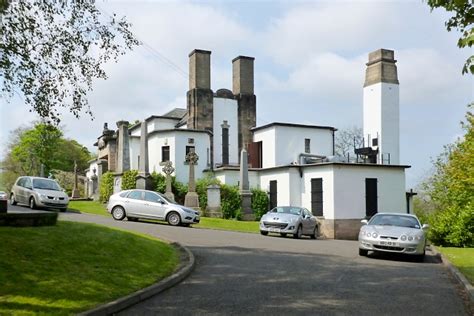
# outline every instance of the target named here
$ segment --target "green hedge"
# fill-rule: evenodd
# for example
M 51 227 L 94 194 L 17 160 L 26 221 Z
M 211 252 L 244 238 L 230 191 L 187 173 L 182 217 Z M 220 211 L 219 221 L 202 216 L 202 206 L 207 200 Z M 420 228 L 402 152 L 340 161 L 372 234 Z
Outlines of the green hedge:
M 135 189 L 136 187 L 136 179 L 138 175 L 138 170 L 128 170 L 123 173 L 121 181 L 121 190 L 126 190 Z
M 186 185 L 176 180 L 176 177 L 172 177 L 172 191 L 175 197 L 175 201 L 180 204 L 184 204 L 184 199 L 188 189 Z M 154 190 L 161 193 L 166 193 L 166 176 L 160 173 L 153 172 L 151 175 Z
M 100 200 L 102 203 L 106 203 L 109 199 L 110 197 L 113 193 L 114 177 L 113 173 L 109 172 L 105 172 L 107 173 L 102 174 L 100 181 L 100 189 L 99 187 L 100 195 Z
M 268 193 L 260 189 L 254 188 L 252 190 L 251 188 L 252 195 L 251 202 L 251 206 L 257 220 L 261 220 L 259 219 L 268 211 L 269 201 Z

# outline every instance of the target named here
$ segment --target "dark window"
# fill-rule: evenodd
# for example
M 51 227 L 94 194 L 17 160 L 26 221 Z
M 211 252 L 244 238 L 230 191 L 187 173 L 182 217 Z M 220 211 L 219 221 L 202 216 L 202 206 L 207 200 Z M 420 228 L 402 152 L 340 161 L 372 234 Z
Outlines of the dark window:
M 222 164 L 224 165 L 228 165 L 229 163 L 229 129 L 227 128 L 222 127 Z
M 145 192 L 145 197 L 143 198 L 147 201 L 155 203 L 158 203 L 163 200 L 158 196 L 158 194 L 151 192 Z
M 276 180 L 272 180 L 271 182 L 270 180 L 270 209 L 272 209 L 276 207 L 277 205 L 277 182 Z
M 142 199 L 142 192 L 140 191 L 131 191 L 128 195 L 127 197 L 131 199 L 143 200 Z
M 25 181 L 23 186 L 26 188 L 27 188 L 31 189 L 32 187 L 32 182 L 30 178 L 25 178 Z
M 186 156 L 191 150 L 195 152 L 195 146 L 186 146 Z
M 17 185 L 23 187 L 25 183 L 26 179 L 27 178 L 20 178 L 17 183 Z
M 372 138 L 372 146 L 378 146 L 378 138 L 374 138 L 373 140 Z
M 318 216 L 323 216 L 323 193 L 322 178 L 315 178 L 311 179 L 311 210 L 313 215 Z
M 305 141 L 305 153 L 309 153 L 311 152 L 310 145 L 310 139 L 306 138 Z
M 194 144 L 194 138 L 188 138 L 188 143 L 190 144 Z
M 374 215 L 378 212 L 377 180 L 376 178 L 366 178 L 365 181 L 366 203 L 366 217 L 370 217 Z
M 162 160 L 163 162 L 171 160 L 170 159 L 170 147 L 168 146 L 162 146 Z

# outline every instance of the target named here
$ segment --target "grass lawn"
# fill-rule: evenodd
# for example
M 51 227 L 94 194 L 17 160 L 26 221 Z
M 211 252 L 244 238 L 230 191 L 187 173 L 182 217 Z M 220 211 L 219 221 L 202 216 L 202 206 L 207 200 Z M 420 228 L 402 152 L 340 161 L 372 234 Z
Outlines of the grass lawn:
M 78 211 L 82 213 L 87 213 L 106 216 L 112 216 L 107 212 L 106 208 L 106 204 L 96 201 L 70 201 L 69 203 L 68 210 L 74 211 Z
M 437 249 L 447 257 L 452 264 L 458 268 L 460 272 L 464 274 L 465 277 L 469 280 L 471 284 L 474 284 L 474 248 L 465 248 L 443 247 L 437 247 Z
M 28 228 L 8 227 L 0 227 L 0 315 L 68 315 L 77 313 L 126 295 L 152 284 L 169 275 L 175 270 L 179 262 L 178 255 L 173 247 L 165 243 L 147 236 L 125 232 L 96 225 L 68 222 L 58 222 L 57 226 Z
M 194 224 L 193 227 L 198 228 L 204 228 L 225 230 L 241 232 L 246 232 L 259 233 L 259 222 L 251 222 L 232 220 L 213 218 L 201 217 L 201 220 L 199 224 Z M 69 204 L 69 210 L 78 211 L 82 213 L 89 213 L 99 215 L 107 216 L 111 216 L 106 210 L 106 205 L 96 201 L 71 201 Z

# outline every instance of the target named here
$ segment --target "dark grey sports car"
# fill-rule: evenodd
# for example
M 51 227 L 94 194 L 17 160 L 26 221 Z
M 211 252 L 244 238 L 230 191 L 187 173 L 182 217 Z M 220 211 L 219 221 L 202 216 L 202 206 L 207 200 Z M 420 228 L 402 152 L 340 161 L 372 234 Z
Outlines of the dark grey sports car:
M 319 235 L 319 227 L 320 225 L 316 218 L 307 209 L 300 207 L 284 206 L 282 207 L 276 207 L 263 215 L 260 221 L 260 231 L 262 235 L 266 235 L 269 233 L 278 233 L 284 237 L 288 234 L 292 234 L 294 238 L 301 238 L 302 235 L 307 235 L 314 239 Z

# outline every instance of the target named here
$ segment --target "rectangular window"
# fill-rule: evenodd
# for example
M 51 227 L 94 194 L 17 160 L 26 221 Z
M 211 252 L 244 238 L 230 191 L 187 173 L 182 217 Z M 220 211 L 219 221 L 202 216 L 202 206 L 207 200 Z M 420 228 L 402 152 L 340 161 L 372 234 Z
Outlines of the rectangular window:
M 305 141 L 305 153 L 309 153 L 311 152 L 310 145 L 310 139 L 306 138 Z
M 323 180 L 322 178 L 315 178 L 311 179 L 311 210 L 313 215 L 318 216 L 323 216 L 323 188 L 322 184 Z
M 195 146 L 186 146 L 186 155 L 192 150 L 194 153 L 195 151 Z
M 168 146 L 162 146 L 162 162 L 165 162 L 170 160 L 170 147 Z

